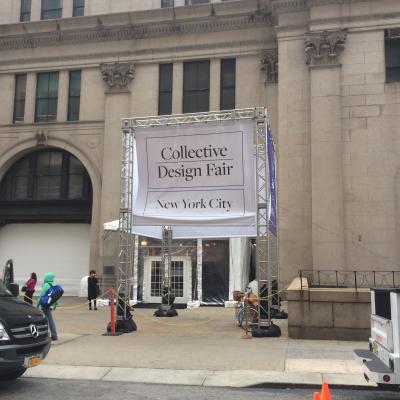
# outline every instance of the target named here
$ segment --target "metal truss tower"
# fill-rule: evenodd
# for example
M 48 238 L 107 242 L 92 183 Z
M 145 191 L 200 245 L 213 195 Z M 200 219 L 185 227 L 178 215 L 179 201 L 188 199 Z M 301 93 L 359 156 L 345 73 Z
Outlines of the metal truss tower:
M 242 119 L 252 119 L 255 123 L 254 137 L 256 162 L 257 239 L 256 237 L 256 277 L 259 289 L 266 283 L 269 295 L 266 300 L 268 305 L 267 318 L 261 318 L 261 309 L 259 309 L 259 324 L 271 324 L 271 309 L 274 302 L 279 309 L 279 301 L 273 301 L 273 297 L 278 296 L 279 272 L 277 259 L 278 253 L 278 244 L 277 237 L 270 232 L 269 225 L 269 212 L 270 196 L 268 180 L 269 176 L 267 144 L 267 128 L 268 124 L 265 107 L 252 108 L 223 111 L 148 117 L 144 118 L 127 118 L 122 120 L 123 140 L 123 153 L 121 183 L 120 240 L 119 256 L 118 287 L 130 295 L 132 276 L 133 257 L 132 212 L 132 196 L 134 173 L 133 169 L 134 163 L 134 136 L 136 128 L 146 128 L 159 126 L 191 124 L 201 122 L 219 122 Z M 167 227 L 163 227 L 162 255 L 165 283 L 170 283 L 171 250 L 173 232 Z
M 134 247 L 134 236 L 131 234 L 133 221 L 132 209 L 133 195 L 134 171 L 134 136 L 132 130 L 123 128 L 121 168 L 120 188 L 120 200 L 119 227 L 118 233 L 119 237 L 118 261 L 117 282 L 117 291 L 119 296 L 129 300 L 131 298 L 133 273 Z M 127 305 L 125 300 L 124 305 L 124 317 L 126 314 L 126 309 Z

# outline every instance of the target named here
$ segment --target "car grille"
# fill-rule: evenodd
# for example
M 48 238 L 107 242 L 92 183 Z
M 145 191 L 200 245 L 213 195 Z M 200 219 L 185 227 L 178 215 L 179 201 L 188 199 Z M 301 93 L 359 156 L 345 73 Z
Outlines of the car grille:
M 36 340 L 41 340 L 48 335 L 48 323 L 43 322 L 35 324 L 27 324 L 23 326 L 10 329 L 13 336 L 16 341 L 20 343 L 23 342 L 27 343 L 27 342 L 31 343 Z M 37 334 L 32 335 L 31 328 L 32 325 L 35 326 Z

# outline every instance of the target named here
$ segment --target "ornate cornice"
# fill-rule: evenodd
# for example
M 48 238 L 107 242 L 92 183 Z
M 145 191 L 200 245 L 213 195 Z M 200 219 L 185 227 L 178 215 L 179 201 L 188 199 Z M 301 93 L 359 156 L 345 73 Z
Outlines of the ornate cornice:
M 184 45 L 177 47 L 177 45 L 160 47 L 151 47 L 124 52 L 122 61 L 129 60 L 135 61 L 136 64 L 150 60 L 163 60 L 161 61 L 171 60 L 171 53 L 177 54 L 174 60 L 180 60 L 185 52 L 201 51 L 208 52 L 213 49 L 213 55 L 218 54 L 215 50 L 228 48 L 233 49 L 233 55 L 246 54 L 254 54 L 259 53 L 261 49 L 273 45 L 273 41 L 269 42 L 267 38 L 262 39 L 255 39 L 239 41 L 230 41 L 212 42 Z M 121 58 L 121 53 L 117 48 L 112 51 L 107 50 L 100 53 L 88 54 L 78 54 L 74 56 L 72 61 L 70 55 L 59 55 L 40 57 L 36 57 L 30 60 L 30 67 L 35 64 L 54 62 L 61 62 L 66 63 L 67 68 L 72 65 L 79 65 L 84 61 L 86 65 L 89 59 L 94 65 L 102 61 Z M 0 60 L 0 66 L 19 65 L 26 65 L 26 59 L 9 59 Z M 32 69 L 37 70 L 37 65 Z M 18 72 L 22 69 L 17 68 Z
M 308 0 L 308 4 L 311 6 L 317 6 L 335 4 L 349 4 L 354 3 L 367 2 L 372 0 L 309 0 Z
M 119 92 L 128 90 L 128 85 L 135 75 L 134 63 L 130 62 L 117 62 L 115 63 L 100 64 L 100 69 L 102 76 L 103 80 L 107 86 L 108 92 Z
M 334 4 L 348 4 L 364 2 L 373 1 L 375 0 L 272 0 L 272 8 L 275 13 L 279 13 L 299 11 L 306 10 L 313 6 L 320 6 Z
M 305 44 L 306 64 L 312 66 L 327 66 L 338 65 L 339 63 L 338 57 L 345 48 L 346 32 L 345 30 L 338 30 L 336 31 L 326 31 L 315 33 L 307 33 L 305 39 Z
M 270 49 L 272 50 L 267 50 L 262 53 L 260 63 L 261 61 L 261 68 L 265 73 L 265 83 L 278 83 L 278 49 Z
M 166 22 L 154 23 L 132 24 L 120 26 L 106 27 L 100 23 L 93 27 L 76 30 L 65 30 L 55 29 L 55 31 L 34 33 L 23 33 L 16 35 L 0 37 L 0 50 L 4 50 L 22 48 L 31 48 L 43 46 L 59 46 L 65 44 L 104 41 L 135 40 L 179 35 L 202 33 L 235 30 L 268 25 L 273 26 L 273 21 L 271 13 L 261 12 L 235 16 L 217 16 L 206 18 L 199 18 L 188 21 L 179 21 L 173 20 Z
M 308 0 L 273 0 L 272 7 L 272 8 L 276 13 L 287 12 L 291 12 L 296 11 L 303 10 L 308 8 Z

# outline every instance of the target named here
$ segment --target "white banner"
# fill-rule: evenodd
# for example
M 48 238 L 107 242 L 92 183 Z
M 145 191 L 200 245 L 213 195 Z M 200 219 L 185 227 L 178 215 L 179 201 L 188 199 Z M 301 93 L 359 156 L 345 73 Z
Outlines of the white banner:
M 136 164 L 137 172 L 135 179 L 137 186 L 134 191 L 133 211 L 134 217 L 134 225 L 150 226 L 171 225 L 178 226 L 241 227 L 256 227 L 255 164 L 253 149 L 253 120 L 240 120 L 216 123 L 197 123 L 189 125 L 176 125 L 147 128 L 137 128 L 135 132 Z

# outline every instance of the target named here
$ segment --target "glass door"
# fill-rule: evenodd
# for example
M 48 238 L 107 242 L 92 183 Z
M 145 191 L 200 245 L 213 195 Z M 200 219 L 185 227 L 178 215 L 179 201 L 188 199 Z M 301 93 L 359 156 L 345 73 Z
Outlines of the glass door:
M 172 257 L 171 264 L 171 286 L 175 297 L 175 303 L 187 303 L 190 299 L 188 297 L 191 293 L 190 287 L 191 259 L 190 257 Z M 144 258 L 144 273 L 145 277 L 144 300 L 147 303 L 160 303 L 161 301 L 162 286 L 164 279 L 163 270 L 160 256 L 153 257 L 149 256 Z

